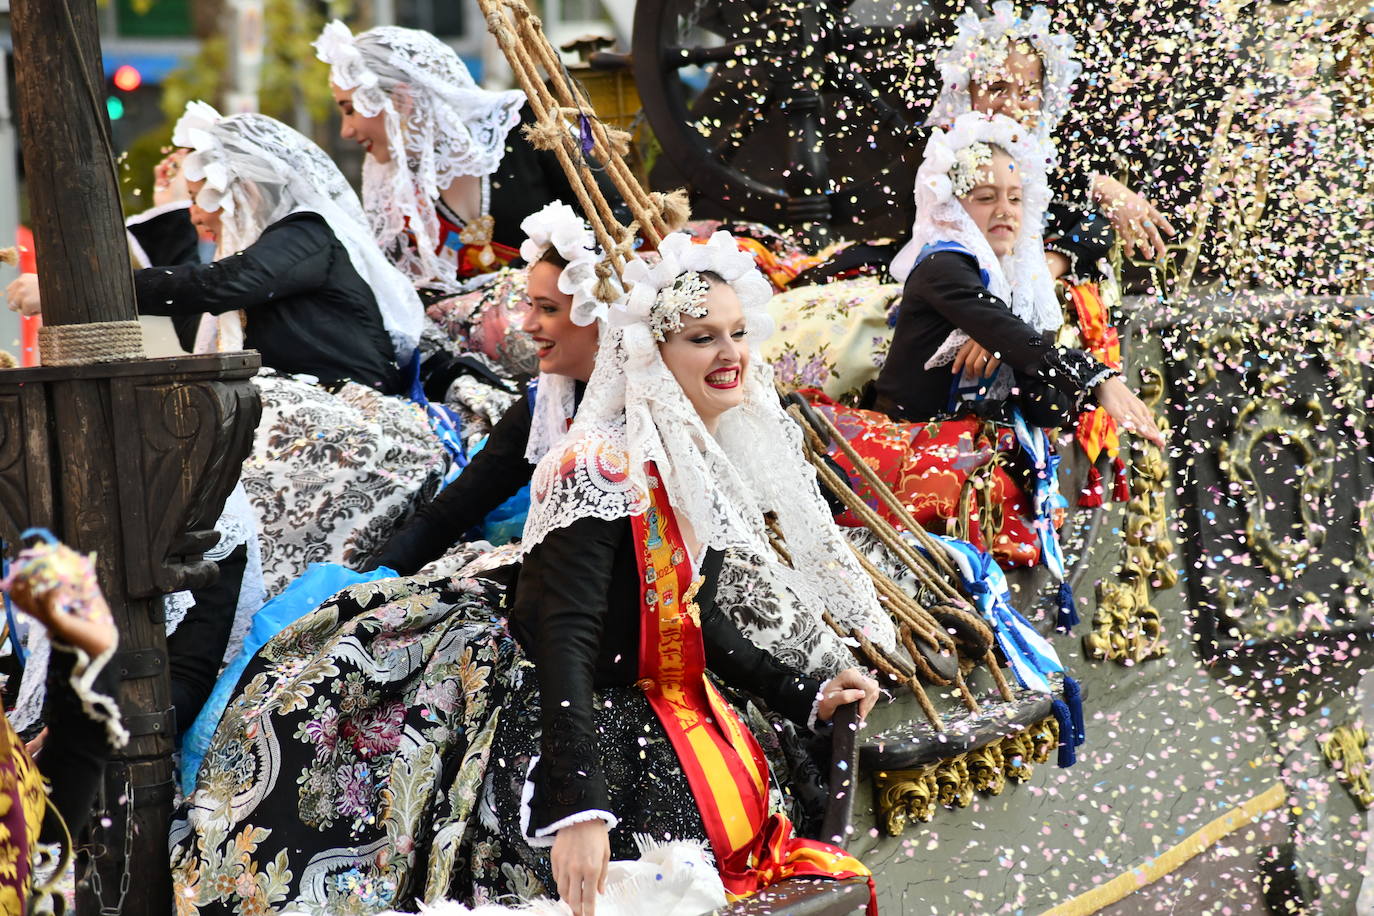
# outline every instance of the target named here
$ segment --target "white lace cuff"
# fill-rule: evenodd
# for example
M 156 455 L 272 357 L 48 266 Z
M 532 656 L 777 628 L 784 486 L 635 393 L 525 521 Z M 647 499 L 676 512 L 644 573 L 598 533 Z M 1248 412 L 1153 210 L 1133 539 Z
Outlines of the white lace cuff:
M 531 833 L 531 806 L 534 790 L 534 785 L 531 776 L 540 759 L 540 755 L 534 755 L 530 762 L 522 789 L 520 805 L 520 825 L 522 836 L 531 847 L 552 847 L 557 831 L 564 827 L 592 820 L 603 820 L 607 825 L 608 830 L 613 830 L 618 824 L 618 818 L 612 813 L 598 809 L 590 809 L 570 815 Z
M 821 701 L 824 696 L 826 688 L 833 679 L 828 679 L 822 683 L 815 696 L 807 722 L 807 729 L 813 732 L 817 731 L 819 709 Z
M 601 820 L 605 822 L 608 830 L 614 829 L 618 824 L 618 820 L 611 812 L 595 809 L 590 809 L 566 817 L 554 823 L 535 832 L 534 837 L 526 837 L 532 845 L 552 845 L 557 832 L 561 829 L 576 824 L 596 820 Z M 535 842 L 540 840 L 546 841 L 543 843 Z

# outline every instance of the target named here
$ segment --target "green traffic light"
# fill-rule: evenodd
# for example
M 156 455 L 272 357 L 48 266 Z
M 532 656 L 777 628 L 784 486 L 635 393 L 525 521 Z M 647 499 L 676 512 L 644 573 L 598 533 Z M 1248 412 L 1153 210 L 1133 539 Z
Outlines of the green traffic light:
M 111 96 L 106 99 L 108 116 L 111 121 L 119 120 L 124 114 L 125 107 L 123 102 L 117 97 Z

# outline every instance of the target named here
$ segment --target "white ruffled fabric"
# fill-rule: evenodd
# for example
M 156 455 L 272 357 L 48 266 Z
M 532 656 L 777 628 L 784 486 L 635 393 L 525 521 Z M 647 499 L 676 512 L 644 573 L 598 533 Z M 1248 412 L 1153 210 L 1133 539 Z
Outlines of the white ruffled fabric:
M 331 66 L 331 81 L 340 88 L 353 91 L 353 108 L 365 118 L 383 114 L 390 155 L 387 164 L 368 156 L 364 163 L 363 198 L 377 244 L 396 259 L 396 265 L 415 283 L 457 292 L 456 264 L 438 255 L 440 241 L 435 199 L 460 176 L 487 176 L 496 171 L 503 157 L 507 135 L 518 122 L 526 97 L 521 90 L 487 91 L 478 86 L 455 51 L 428 32 L 389 26 L 376 27 L 355 36 L 337 19 L 328 24 L 314 44 L 318 58 Z
M 266 228 L 294 213 L 311 212 L 322 216 L 344 247 L 355 270 L 372 289 L 399 364 L 406 363 L 418 344 L 424 313 L 412 283 L 386 259 L 373 240 L 359 200 L 334 163 L 317 145 L 285 124 L 257 113 L 223 117 L 207 103 L 190 101 L 173 132 L 173 144 L 192 150 L 183 164 L 187 179 L 206 183 L 196 196 L 196 205 L 208 211 L 220 211 L 222 228 L 216 251 L 217 259 L 236 253 L 256 242 Z M 242 324 L 236 312 L 203 322 L 196 346 L 198 353 L 243 348 Z
M 648 837 L 637 837 L 641 853 L 638 860 L 610 862 L 605 893 L 596 895 L 597 916 L 642 916 L 648 912 L 658 916 L 693 916 L 713 912 L 726 904 L 725 890 L 706 845 L 700 842 L 682 841 L 659 843 Z M 523 916 L 568 916 L 570 911 L 565 904 L 545 897 L 514 905 L 486 904 L 471 908 L 454 901 L 442 901 L 431 904 L 419 903 L 421 916 L 507 916 L 514 913 Z M 404 916 L 396 910 L 380 916 Z M 305 916 L 289 913 L 284 916 Z
M 1049 11 L 1042 5 L 1033 6 L 1029 17 L 1020 18 L 1010 0 L 999 0 L 992 5 L 992 16 L 981 19 L 976 9 L 969 7 L 955 21 L 956 33 L 949 46 L 936 57 L 942 80 L 942 89 L 927 119 L 929 125 L 946 126 L 971 109 L 970 79 L 983 83 L 1002 67 L 1013 43 L 1025 42 L 1035 50 L 1042 62 L 1043 100 L 1040 114 L 1034 129 L 1040 140 L 1046 141 L 1068 111 L 1075 83 L 1084 68 L 1073 56 L 1074 40 L 1068 33 L 1053 30 Z
M 241 481 L 234 486 L 214 527 L 221 537 L 214 547 L 205 553 L 205 560 L 221 561 L 240 545 L 247 545 L 246 562 L 227 649 L 223 658 L 226 662 L 236 656 L 251 623 L 252 616 L 267 598 L 262 579 L 261 554 L 256 520 Z M 164 596 L 164 619 L 166 635 L 171 638 L 195 603 L 192 591 L 180 591 Z
M 898 253 L 889 268 L 895 280 L 903 283 L 914 267 L 919 253 L 928 245 L 944 242 L 956 243 L 974 255 L 981 270 L 987 273 L 989 292 L 1010 306 L 1015 315 L 1041 332 L 1059 329 L 1063 316 L 1046 260 L 1043 243 L 1044 215 L 1051 199 L 1046 175 L 1054 163 L 1054 150 L 1007 116 L 969 112 L 959 116 L 948 131 L 933 129 L 915 183 L 916 216 L 911 238 Z M 1022 216 L 1020 232 L 1012 254 L 999 258 L 954 193 L 949 174 L 959 151 L 978 141 L 998 146 L 1010 155 L 1022 178 Z M 924 368 L 949 364 L 968 336 L 957 329 L 943 343 Z
M 567 435 L 576 410 L 576 381 L 570 377 L 549 373 L 540 373 L 535 391 L 530 433 L 524 457 L 530 464 L 535 465 L 560 441 Z
M 813 672 L 834 673 L 837 660 L 853 658 L 838 638 L 814 640 L 817 631 L 833 636 L 820 618 L 827 609 L 844 628 L 857 627 L 886 650 L 897 649 L 896 633 L 871 584 L 838 533 L 809 464 L 802 458 L 801 431 L 783 410 L 773 386 L 771 368 L 757 355 L 756 346 L 772 325 L 765 311 L 767 283 L 728 233 L 717 232 L 708 245 L 694 245 L 682 235 L 671 236 L 661 245 L 662 261 L 653 269 L 636 261 L 626 271 L 626 280 L 637 282 L 625 307 L 613 308 L 592 375 L 568 438 L 540 461 L 531 481 L 531 505 L 522 542 L 527 551 L 552 532 L 585 517 L 613 520 L 643 513 L 648 505 L 645 463 L 653 460 L 676 513 L 689 524 L 702 546 L 723 550 L 738 548 L 767 559 L 774 581 L 790 589 L 814 621 L 802 634 L 809 642 L 805 655 Z M 662 360 L 647 321 L 655 292 L 688 270 L 717 273 L 729 282 L 743 302 L 752 352 L 742 405 L 723 414 L 713 437 Z M 771 548 L 764 522 L 765 512 L 775 512 L 794 565 L 782 565 Z M 780 651 L 797 647 L 764 645 L 765 650 Z M 740 269 L 741 257 L 750 263 L 747 271 Z
M 607 316 L 611 303 L 599 299 L 596 294 L 598 279 L 594 270 L 604 257 L 597 245 L 594 234 L 585 221 L 566 203 L 554 201 L 522 221 L 521 228 L 527 237 L 520 247 L 520 257 L 532 266 L 552 248 L 567 262 L 559 275 L 558 290 L 572 297 L 571 320 L 579 326 L 586 326 Z M 618 278 L 611 274 L 608 279 L 615 294 L 614 302 L 624 296 Z

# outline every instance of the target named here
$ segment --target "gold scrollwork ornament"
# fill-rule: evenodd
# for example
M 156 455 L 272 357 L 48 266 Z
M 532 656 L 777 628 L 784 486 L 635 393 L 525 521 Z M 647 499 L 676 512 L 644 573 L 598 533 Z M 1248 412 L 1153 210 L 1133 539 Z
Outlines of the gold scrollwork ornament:
M 1018 733 L 1006 736 L 980 748 L 915 769 L 878 771 L 875 775 L 875 794 L 880 819 L 888 835 L 899 836 L 912 821 L 924 823 L 932 820 L 939 806 L 963 808 L 972 803 L 976 793 L 1001 795 L 1007 781 L 1024 782 L 1031 776 L 1032 764 L 1046 762 L 1058 742 L 1058 722 L 1051 716 Z
M 1113 577 L 1100 581 L 1096 588 L 1097 606 L 1092 619 L 1092 632 L 1083 637 L 1084 653 L 1093 660 L 1112 660 L 1128 665 L 1163 656 L 1166 650 L 1159 611 L 1151 603 L 1152 590 L 1173 588 L 1179 577 L 1170 559 L 1174 546 L 1168 535 L 1168 521 L 1164 496 L 1169 470 L 1161 450 L 1147 442 L 1135 441 L 1133 447 L 1130 499 L 1125 508 L 1121 559 Z M 1163 395 L 1163 377 L 1155 369 L 1142 372 L 1141 398 L 1153 409 Z
M 1335 728 L 1326 738 L 1320 740 L 1321 749 L 1328 763 L 1336 770 L 1339 780 L 1343 783 L 1360 806 L 1367 809 L 1374 804 L 1374 787 L 1371 787 L 1370 777 L 1371 763 L 1367 754 L 1368 736 L 1364 728 L 1356 723 Z

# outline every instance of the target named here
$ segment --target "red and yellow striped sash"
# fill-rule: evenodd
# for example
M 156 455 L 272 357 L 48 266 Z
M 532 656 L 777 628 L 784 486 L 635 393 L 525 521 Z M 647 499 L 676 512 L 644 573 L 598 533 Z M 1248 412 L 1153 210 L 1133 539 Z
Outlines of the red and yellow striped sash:
M 869 877 L 869 870 L 838 847 L 793 836 L 791 823 L 780 814 L 769 815 L 767 762 L 753 735 L 706 677 L 705 648 L 695 596 L 702 579 L 693 577 L 686 546 L 653 463 L 646 466 L 649 487 L 649 509 L 632 520 L 641 587 L 640 685 L 674 746 L 698 807 L 726 889 L 732 900 L 744 897 L 792 876 Z M 876 903 L 870 902 L 870 913 L 876 915 Z

